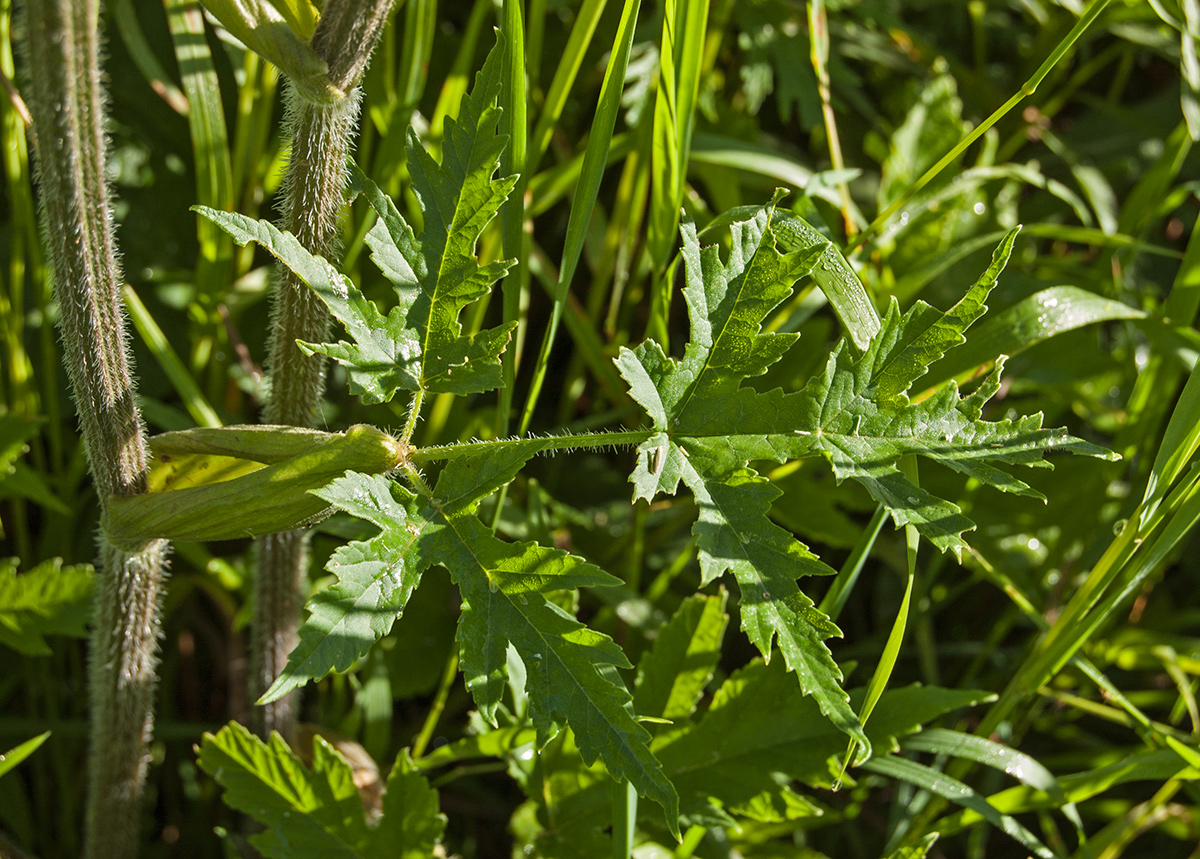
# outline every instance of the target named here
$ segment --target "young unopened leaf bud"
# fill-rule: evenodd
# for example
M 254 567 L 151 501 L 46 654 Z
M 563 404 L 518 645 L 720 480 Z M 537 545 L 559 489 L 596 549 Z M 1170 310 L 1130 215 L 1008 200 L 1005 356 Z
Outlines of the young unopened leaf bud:
M 329 504 L 311 493 L 350 470 L 374 475 L 392 470 L 406 459 L 406 446 L 374 427 L 356 424 L 344 433 L 328 433 L 292 427 L 240 426 L 169 433 L 150 440 L 154 458 L 149 479 L 150 491 L 141 495 L 110 498 L 105 532 L 115 544 L 130 544 L 154 538 L 197 541 L 233 539 L 295 529 L 327 515 Z

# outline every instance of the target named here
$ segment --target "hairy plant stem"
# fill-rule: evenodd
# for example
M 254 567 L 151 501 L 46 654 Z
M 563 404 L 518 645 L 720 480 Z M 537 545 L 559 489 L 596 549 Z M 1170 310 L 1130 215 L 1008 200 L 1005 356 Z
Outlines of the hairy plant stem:
M 78 412 L 86 453 L 103 512 L 110 497 L 144 492 L 147 463 L 145 436 L 135 401 L 121 300 L 121 272 L 117 264 L 104 166 L 105 151 L 104 102 L 100 69 L 99 0 L 31 0 L 26 4 L 27 60 L 43 233 L 55 274 L 54 294 L 60 308 L 64 359 Z M 157 662 L 160 598 L 167 541 L 157 540 L 133 546 L 113 546 L 102 535 L 89 668 L 91 724 L 85 851 L 86 857 L 133 856 L 137 853 L 139 806 L 149 756 Z
M 287 94 L 287 129 L 292 143 L 282 208 L 282 228 L 293 233 L 308 250 L 334 260 L 339 252 L 340 216 L 346 179 L 346 162 L 358 116 L 359 95 L 356 88 L 388 16 L 393 0 L 329 0 L 310 44 L 329 66 L 327 98 L 315 102 L 289 83 Z M 323 387 L 324 363 L 320 356 L 306 357 L 295 344 L 297 339 L 318 343 L 328 338 L 329 318 L 326 308 L 300 280 L 286 270 L 281 276 L 273 311 L 269 365 L 272 393 L 264 413 L 265 423 L 307 426 L 313 424 Z M 293 531 L 261 537 L 257 545 L 257 571 L 251 639 L 250 693 L 257 701 L 285 666 L 288 654 L 296 644 L 307 554 L 307 533 Z M 296 693 L 257 708 L 252 719 L 256 732 L 265 737 L 275 730 L 290 739 L 295 725 Z

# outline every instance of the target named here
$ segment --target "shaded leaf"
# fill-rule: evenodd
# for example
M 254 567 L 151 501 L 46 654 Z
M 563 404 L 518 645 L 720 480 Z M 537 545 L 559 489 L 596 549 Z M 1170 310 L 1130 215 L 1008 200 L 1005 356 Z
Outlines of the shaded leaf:
M 440 813 L 438 794 L 416 768 L 406 748 L 398 755 L 387 780 L 382 806 L 383 817 L 372 838 L 370 848 L 365 855 L 371 859 L 422 859 L 434 855 L 434 848 L 444 832 L 447 818 Z
M 24 655 L 50 655 L 51 649 L 44 636 L 49 635 L 87 636 L 86 624 L 91 614 L 90 595 L 93 583 L 93 571 L 89 565 L 63 566 L 61 559 L 48 560 L 22 574 L 18 574 L 16 558 L 0 559 L 0 642 Z
M 728 809 L 751 801 L 765 792 L 777 793 L 780 787 L 773 777 L 776 772 L 809 785 L 831 787 L 838 771 L 837 757 L 846 751 L 845 736 L 824 718 L 814 700 L 803 695 L 781 665 L 755 662 L 733 674 L 716 693 L 710 708 L 695 725 L 659 736 L 652 747 L 679 791 L 682 813 L 693 821 L 721 821 L 713 801 Z M 883 693 L 866 730 L 872 742 L 881 751 L 896 748 L 896 739 L 947 712 L 988 699 L 987 693 L 915 685 Z
M 726 596 L 723 591 L 719 596 L 695 595 L 686 599 L 668 622 L 659 629 L 653 645 L 639 663 L 634 703 L 635 710 L 639 716 L 652 716 L 671 720 L 690 717 L 721 656 L 721 645 L 728 619 L 725 609 Z
M 224 800 L 231 808 L 243 812 L 267 828 L 249 840 L 264 856 L 291 859 L 327 857 L 361 857 L 370 835 L 351 768 L 323 738 L 314 737 L 312 770 L 308 770 L 277 733 L 265 744 L 238 723 L 230 723 L 215 735 L 206 733 L 199 747 L 198 764 L 225 789 Z

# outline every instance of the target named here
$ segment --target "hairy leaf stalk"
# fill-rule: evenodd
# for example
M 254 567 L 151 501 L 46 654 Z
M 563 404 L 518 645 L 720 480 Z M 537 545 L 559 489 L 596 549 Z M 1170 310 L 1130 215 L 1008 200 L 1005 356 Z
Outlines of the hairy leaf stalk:
M 356 88 L 391 9 L 393 0 L 329 0 L 310 44 L 329 66 L 328 91 L 320 101 L 310 100 L 309 94 L 289 84 L 287 95 L 287 128 L 292 143 L 284 191 L 282 228 L 294 234 L 308 250 L 332 260 L 337 258 L 347 159 L 358 116 L 359 94 Z M 293 273 L 283 271 L 273 311 L 269 366 L 273 389 L 263 417 L 266 423 L 312 426 L 323 388 L 324 358 L 302 354 L 295 341 L 322 342 L 329 336 L 329 315 L 323 303 Z M 297 641 L 308 539 L 302 530 L 269 535 L 259 540 L 251 646 L 250 696 L 256 701 L 271 685 Z M 295 723 L 295 695 L 289 695 L 255 710 L 255 727 L 263 737 L 275 730 L 289 738 Z
M 77 406 L 87 457 L 103 510 L 110 496 L 144 492 L 147 461 L 144 431 L 135 402 L 120 294 L 121 274 L 116 258 L 104 165 L 106 137 L 99 45 L 99 0 L 30 0 L 26 6 L 27 60 L 43 232 L 55 274 L 54 295 L 60 307 L 64 359 Z M 147 766 L 157 672 L 158 609 L 167 541 L 155 540 L 135 545 L 112 545 L 101 536 L 101 564 L 90 656 L 91 729 L 86 847 L 87 857 L 134 856 L 138 841 L 139 802 Z

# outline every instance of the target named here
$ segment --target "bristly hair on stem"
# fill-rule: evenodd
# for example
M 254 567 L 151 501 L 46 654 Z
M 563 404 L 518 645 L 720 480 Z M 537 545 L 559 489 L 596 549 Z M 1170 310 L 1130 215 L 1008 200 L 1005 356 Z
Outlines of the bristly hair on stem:
M 329 66 L 329 90 L 343 95 L 331 102 L 310 102 L 300 88 L 288 84 L 286 130 L 291 141 L 291 153 L 283 190 L 282 225 L 312 252 L 335 261 L 339 253 L 340 219 L 346 182 L 346 163 L 357 124 L 360 98 L 357 87 L 386 21 L 394 0 L 328 0 L 310 44 Z M 297 277 L 285 270 L 281 275 L 272 314 L 269 366 L 272 391 L 263 417 L 267 423 L 309 426 L 313 421 L 323 388 L 325 363 L 321 356 L 307 356 L 296 345 L 296 341 L 321 342 L 329 335 L 329 313 L 323 304 Z M 257 700 L 282 669 L 296 640 L 307 551 L 305 532 L 295 531 L 267 536 L 259 540 L 251 645 L 250 700 Z M 276 730 L 289 737 L 295 724 L 294 696 L 287 696 L 256 710 L 254 720 L 261 736 Z
M 105 167 L 105 106 L 100 68 L 99 0 L 29 0 L 25 7 L 26 41 L 25 54 L 44 240 L 55 271 L 54 295 L 60 307 L 63 352 L 90 467 L 103 512 L 111 497 L 144 492 L 147 469 L 145 434 L 136 404 L 120 291 L 122 278 L 117 259 Z M 141 798 L 148 760 L 157 672 L 157 643 L 166 540 L 154 540 L 133 546 L 112 545 L 101 533 L 101 566 L 90 653 L 91 733 L 89 751 L 89 788 L 84 855 L 88 857 L 135 856 L 137 849 Z

